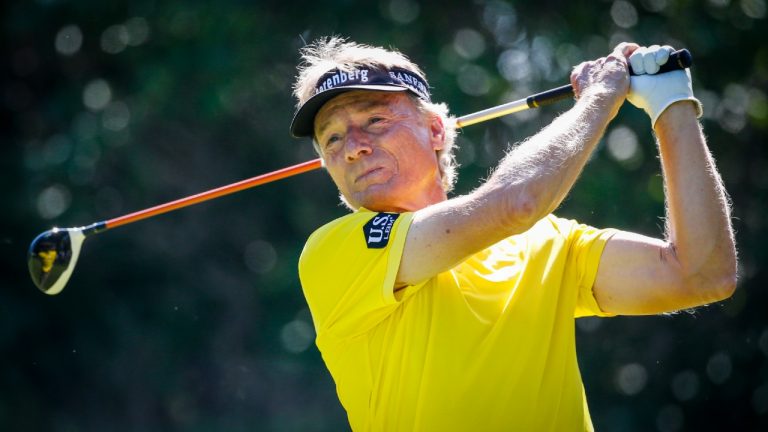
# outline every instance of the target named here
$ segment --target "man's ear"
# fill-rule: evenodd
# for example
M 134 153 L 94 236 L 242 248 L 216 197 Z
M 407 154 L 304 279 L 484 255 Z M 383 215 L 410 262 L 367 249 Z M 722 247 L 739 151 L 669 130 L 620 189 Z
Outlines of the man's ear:
M 438 151 L 444 149 L 445 139 L 445 127 L 441 117 L 437 115 L 430 115 L 429 122 L 429 132 L 430 142 L 434 151 Z

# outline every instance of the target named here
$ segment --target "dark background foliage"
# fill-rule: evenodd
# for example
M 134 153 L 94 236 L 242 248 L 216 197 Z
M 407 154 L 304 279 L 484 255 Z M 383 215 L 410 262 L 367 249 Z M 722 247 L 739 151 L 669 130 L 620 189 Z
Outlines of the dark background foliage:
M 740 287 L 733 298 L 712 306 L 665 316 L 578 320 L 579 359 L 596 429 L 625 431 L 764 430 L 768 427 L 768 321 L 766 317 L 766 207 L 768 203 L 768 160 L 766 156 L 768 53 L 765 0 L 502 1 L 498 0 L 423 2 L 396 0 L 322 2 L 19 0 L 2 4 L 0 193 L 4 197 L 0 238 L 0 429 L 17 431 L 136 431 L 343 430 L 348 428 L 332 382 L 313 343 L 314 333 L 295 270 L 304 240 L 315 228 L 345 212 L 327 175 L 314 172 L 120 228 L 87 241 L 75 272 L 64 293 L 51 298 L 34 289 L 25 266 L 26 249 L 34 236 L 48 228 L 85 225 L 314 158 L 309 141 L 291 139 L 286 131 L 294 109 L 290 89 L 300 46 L 321 35 L 341 34 L 363 43 L 397 47 L 423 66 L 433 87 L 434 98 L 448 103 L 454 113 L 464 114 L 566 83 L 573 64 L 605 54 L 622 39 L 687 47 L 695 54 L 694 89 L 705 105 L 704 127 L 733 203 L 740 258 Z M 611 126 L 573 192 L 558 213 L 588 223 L 662 236 L 663 196 L 656 149 L 646 116 L 627 103 Z M 467 128 L 461 135 L 459 194 L 475 188 L 509 146 L 536 132 L 571 103 L 564 103 Z

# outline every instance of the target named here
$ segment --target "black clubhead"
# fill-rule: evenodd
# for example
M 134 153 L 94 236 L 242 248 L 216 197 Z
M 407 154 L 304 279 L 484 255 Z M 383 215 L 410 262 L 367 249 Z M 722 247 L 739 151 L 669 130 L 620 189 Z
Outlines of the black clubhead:
M 78 259 L 82 243 L 85 237 L 81 229 L 61 229 L 55 228 L 41 234 L 34 239 L 30 246 L 28 254 L 28 266 L 32 280 L 41 291 L 50 295 L 58 294 L 65 286 L 73 270 Z

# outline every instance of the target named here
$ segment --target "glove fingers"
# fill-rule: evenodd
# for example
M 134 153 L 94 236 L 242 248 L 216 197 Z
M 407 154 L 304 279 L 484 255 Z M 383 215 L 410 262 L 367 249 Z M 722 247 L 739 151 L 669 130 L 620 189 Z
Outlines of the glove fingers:
M 668 60 L 670 55 L 674 50 L 671 46 L 666 45 L 659 48 L 655 55 L 656 63 L 660 66 L 666 64 Z
M 660 64 L 658 62 L 657 64 L 656 55 L 660 47 L 657 45 L 652 45 L 646 49 L 646 50 L 643 54 L 643 60 L 645 73 L 650 74 L 654 74 L 658 72 Z
M 629 62 L 633 69 L 634 73 L 638 75 L 647 74 L 653 74 L 657 73 L 661 65 L 664 65 L 668 60 L 670 55 L 673 51 L 672 46 L 665 46 L 653 45 L 649 47 L 640 47 L 632 53 L 629 59 Z
M 644 62 L 643 58 L 646 51 L 646 47 L 637 48 L 629 58 L 629 62 L 632 68 L 633 72 L 637 75 L 641 75 L 646 73 L 645 70 Z

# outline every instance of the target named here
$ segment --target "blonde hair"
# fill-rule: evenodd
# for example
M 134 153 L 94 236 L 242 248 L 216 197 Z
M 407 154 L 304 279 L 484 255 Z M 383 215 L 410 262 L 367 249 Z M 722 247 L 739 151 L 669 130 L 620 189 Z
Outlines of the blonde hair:
M 316 86 L 321 77 L 331 70 L 335 69 L 348 72 L 362 67 L 390 69 L 396 67 L 414 72 L 422 77 L 426 76 L 419 67 L 400 52 L 348 41 L 342 37 L 332 36 L 318 39 L 300 50 L 302 61 L 297 68 L 298 73 L 293 88 L 293 94 L 297 100 L 297 108 L 302 106 L 308 99 L 314 95 Z M 437 152 L 443 189 L 448 193 L 452 190 L 456 180 L 457 163 L 454 154 L 454 150 L 457 132 L 455 117 L 451 115 L 446 104 L 429 102 L 408 93 L 421 113 L 441 117 L 445 130 L 445 141 L 442 149 Z M 314 148 L 320 154 L 316 141 L 313 137 Z

